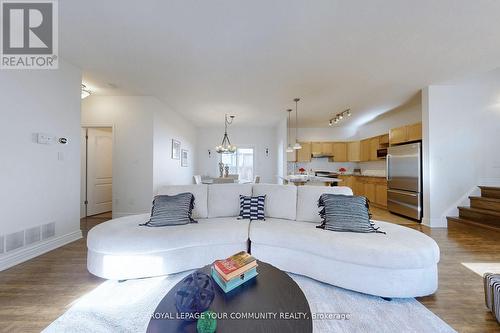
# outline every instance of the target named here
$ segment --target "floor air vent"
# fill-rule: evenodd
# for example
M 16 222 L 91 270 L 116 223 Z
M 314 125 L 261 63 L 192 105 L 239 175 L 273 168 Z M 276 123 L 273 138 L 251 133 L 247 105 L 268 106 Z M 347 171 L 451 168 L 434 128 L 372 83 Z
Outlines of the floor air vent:
M 24 231 L 20 231 L 15 233 L 9 234 L 5 236 L 5 251 L 7 252 L 15 250 L 24 246 Z
M 25 233 L 25 245 L 29 245 L 39 241 L 41 240 L 41 227 L 39 226 L 37 227 L 31 228 L 26 230 Z
M 42 225 L 42 240 L 55 236 L 55 222 L 51 222 L 53 223 L 50 223 Z
M 55 222 L 51 222 L 40 226 L 34 227 L 24 230 L 10 234 L 4 235 L 0 235 L 0 254 L 7 254 L 9 252 L 20 249 L 20 248 L 34 244 L 41 241 L 55 236 Z

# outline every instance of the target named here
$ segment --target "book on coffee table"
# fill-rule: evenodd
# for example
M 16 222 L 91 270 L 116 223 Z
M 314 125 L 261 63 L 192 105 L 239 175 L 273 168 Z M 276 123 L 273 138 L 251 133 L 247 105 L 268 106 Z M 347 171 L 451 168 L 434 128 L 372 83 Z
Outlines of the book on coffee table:
M 213 266 L 211 268 L 211 275 L 214 280 L 220 287 L 225 293 L 227 293 L 241 285 L 246 282 L 254 278 L 258 275 L 257 271 L 255 267 L 228 281 L 225 281 L 219 274 Z
M 228 281 L 257 266 L 257 262 L 255 258 L 246 252 L 242 251 L 226 259 L 222 260 L 216 260 L 213 265 L 215 269 L 224 280 Z

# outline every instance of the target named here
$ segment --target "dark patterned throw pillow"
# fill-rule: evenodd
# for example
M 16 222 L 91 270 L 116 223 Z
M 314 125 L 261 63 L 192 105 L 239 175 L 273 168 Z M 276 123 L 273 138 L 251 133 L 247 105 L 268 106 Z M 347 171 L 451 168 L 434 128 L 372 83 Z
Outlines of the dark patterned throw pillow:
M 240 210 L 239 219 L 261 220 L 265 220 L 264 208 L 265 206 L 265 200 L 266 196 L 256 196 L 254 197 L 250 196 L 246 196 L 240 195 Z
M 321 207 L 320 215 L 323 220 L 322 224 L 318 227 L 326 230 L 344 232 L 372 233 L 375 232 L 384 233 L 373 226 L 375 225 L 370 221 L 369 202 L 366 197 L 358 196 L 353 196 L 330 194 L 322 194 L 318 202 L 318 206 Z
M 192 218 L 192 211 L 194 207 L 194 195 L 191 193 L 181 193 L 173 196 L 165 195 L 159 195 L 155 196 L 151 213 L 151 217 L 149 221 L 142 225 L 150 227 L 155 227 L 179 225 L 197 222 Z

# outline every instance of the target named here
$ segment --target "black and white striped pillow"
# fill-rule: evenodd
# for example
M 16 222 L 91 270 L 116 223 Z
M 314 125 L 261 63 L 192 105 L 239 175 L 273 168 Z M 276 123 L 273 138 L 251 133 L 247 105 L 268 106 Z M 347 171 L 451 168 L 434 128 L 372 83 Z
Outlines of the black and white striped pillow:
M 265 200 L 266 196 L 256 196 L 256 197 L 240 195 L 240 212 L 239 217 L 240 219 L 261 220 L 265 220 L 264 208 L 265 206 Z
M 318 228 L 332 231 L 365 233 L 380 232 L 370 220 L 369 203 L 366 197 L 358 196 L 352 196 L 332 194 L 322 194 L 318 202 L 318 207 L 323 207 L 320 212 L 320 215 L 323 220 L 322 224 Z
M 151 227 L 156 227 L 177 225 L 181 225 L 191 223 L 196 223 L 196 221 L 192 219 L 192 211 L 194 207 L 194 195 L 191 193 L 181 193 L 173 196 L 165 195 L 159 195 L 155 196 L 151 213 L 151 217 L 149 221 L 143 225 Z

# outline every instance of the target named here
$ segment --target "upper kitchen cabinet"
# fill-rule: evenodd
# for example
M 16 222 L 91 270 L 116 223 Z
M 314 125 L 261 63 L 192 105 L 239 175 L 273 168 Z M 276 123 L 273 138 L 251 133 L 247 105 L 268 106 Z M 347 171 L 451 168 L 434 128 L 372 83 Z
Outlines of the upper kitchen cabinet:
M 355 141 L 353 142 L 349 142 L 347 145 L 347 149 L 348 161 L 351 162 L 357 162 L 361 161 L 360 141 Z
M 406 141 L 415 141 L 422 140 L 422 123 L 415 123 L 417 124 L 408 125 L 407 132 L 408 140 Z
M 312 149 L 312 144 L 309 142 L 301 142 L 302 149 L 297 150 L 296 153 L 297 157 L 296 161 L 299 162 L 309 162 L 311 161 Z
M 331 143 L 333 152 L 333 161 L 336 162 L 346 162 L 348 161 L 347 150 L 347 143 L 343 142 L 333 142 L 335 143 Z
M 422 138 L 422 123 L 415 123 L 417 124 L 408 125 L 396 128 L 390 130 L 389 137 L 389 141 L 391 145 L 421 140 Z
M 379 141 L 379 137 L 374 137 L 370 139 L 370 161 L 374 161 L 378 160 L 377 153 L 378 148 L 379 150 L 380 145 Z
M 322 142 L 321 145 L 321 150 L 322 154 L 326 156 L 330 156 L 335 155 L 334 150 L 334 145 L 336 145 L 336 143 L 330 142 Z M 335 158 L 336 160 L 336 155 Z
M 322 155 L 322 143 L 320 142 L 313 142 L 310 144 L 311 148 L 311 154 L 314 155 L 318 156 Z
M 360 141 L 360 151 L 361 157 L 360 161 L 369 161 L 370 159 L 370 139 L 365 139 Z
M 292 151 L 294 152 L 289 152 L 285 153 L 287 154 L 287 162 L 296 162 L 297 154 L 296 155 L 296 150 Z

